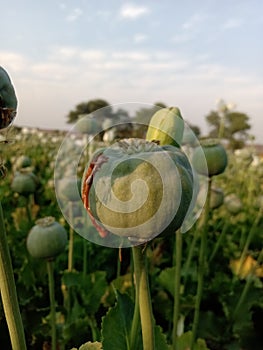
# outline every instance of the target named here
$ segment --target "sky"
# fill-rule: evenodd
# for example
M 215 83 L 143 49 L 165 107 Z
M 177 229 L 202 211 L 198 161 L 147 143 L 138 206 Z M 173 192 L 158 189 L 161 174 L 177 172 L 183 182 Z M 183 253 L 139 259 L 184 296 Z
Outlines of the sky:
M 182 1 L 172 0 L 121 1 L 117 0 L 69 0 L 61 1 L 51 0 L 39 1 L 27 0 L 21 1 L 1 0 L 0 65 L 7 70 L 15 86 L 19 102 L 16 125 L 44 128 L 64 128 L 66 124 L 66 116 L 78 103 L 100 98 L 111 104 L 123 104 L 133 102 L 145 104 L 153 104 L 160 101 L 169 106 L 179 107 L 185 120 L 200 127 L 203 132 L 207 127 L 205 116 L 212 110 L 216 110 L 218 98 L 234 105 L 237 111 L 247 113 L 252 127 L 250 133 L 254 135 L 257 141 L 263 143 L 263 12 L 263 0 L 186 0 Z

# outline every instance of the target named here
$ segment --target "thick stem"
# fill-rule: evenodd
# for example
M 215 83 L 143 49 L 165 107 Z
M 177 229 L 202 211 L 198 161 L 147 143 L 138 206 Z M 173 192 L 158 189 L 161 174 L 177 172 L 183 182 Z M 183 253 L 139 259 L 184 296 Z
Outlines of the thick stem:
M 54 279 L 53 260 L 47 260 L 48 279 L 49 285 L 50 308 L 50 318 L 51 328 L 52 350 L 56 350 L 56 307 L 55 294 Z
M 15 283 L 12 266 L 11 259 L 6 237 L 6 233 L 4 224 L 4 220 L 1 202 L 0 203 L 0 287 L 2 302 L 10 336 L 12 347 L 13 350 L 26 350 L 25 338 L 23 325 L 19 307 Z
M 138 295 L 138 300 L 140 315 L 142 332 L 143 346 L 143 350 L 155 350 L 154 339 L 154 320 L 152 310 L 150 291 L 148 277 L 146 250 L 145 246 L 137 246 L 132 248 L 133 252 L 134 265 L 135 277 L 136 291 L 136 295 Z M 132 326 L 132 331 L 131 340 L 136 336 L 135 332 L 134 327 L 137 328 L 136 323 L 139 322 L 135 319 Z M 136 305 L 135 310 L 134 317 L 138 318 L 136 314 Z M 135 326 L 133 325 L 135 321 Z
M 182 234 L 180 228 L 176 233 L 176 252 L 175 256 L 176 260 L 175 271 L 175 280 L 174 301 L 173 322 L 172 342 L 173 344 L 173 349 L 176 350 L 178 347 L 177 341 L 178 337 L 177 333 L 179 316 L 180 312 L 180 295 L 181 275 L 181 271 L 182 249 Z
M 204 209 L 202 225 L 202 229 L 201 242 L 199 253 L 199 262 L 198 275 L 197 290 L 195 306 L 195 310 L 193 323 L 192 330 L 192 336 L 190 349 L 193 350 L 194 348 L 194 344 L 196 339 L 200 313 L 200 308 L 203 290 L 204 278 L 206 272 L 207 262 L 207 242 L 208 228 L 208 224 L 210 209 L 210 200 L 211 192 L 212 178 L 209 178 L 208 186 L 208 190 L 207 197 Z

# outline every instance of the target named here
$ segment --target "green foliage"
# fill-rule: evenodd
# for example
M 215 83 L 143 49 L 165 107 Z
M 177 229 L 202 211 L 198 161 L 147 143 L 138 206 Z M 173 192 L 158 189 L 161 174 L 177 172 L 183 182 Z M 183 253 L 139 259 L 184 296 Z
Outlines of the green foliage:
M 218 137 L 227 140 L 229 143 L 229 147 L 233 150 L 243 148 L 247 139 L 248 135 L 248 131 L 251 127 L 249 120 L 249 116 L 245 113 L 240 112 L 231 110 L 226 104 L 224 109 L 220 108 L 216 111 L 212 111 L 206 116 L 206 120 L 211 129 L 208 136 L 213 138 Z
M 199 350 L 208 348 L 212 350 L 261 350 L 263 341 L 262 334 L 263 302 L 262 285 L 262 262 L 258 261 L 257 275 L 252 273 L 242 276 L 233 269 L 233 261 L 240 258 L 243 251 L 255 261 L 259 260 L 263 237 L 263 219 L 259 215 L 262 204 L 261 185 L 263 178 L 263 165 L 252 161 L 255 151 L 251 148 L 247 148 L 245 153 L 236 154 L 229 151 L 228 155 L 229 163 L 224 173 L 215 178 L 214 185 L 221 188 L 226 196 L 233 193 L 241 199 L 242 209 L 234 215 L 229 212 L 226 205 L 212 211 L 209 221 L 207 249 L 208 255 L 207 275 L 205 279 L 197 335 L 198 340 L 194 349 Z M 50 338 L 49 313 L 49 302 L 46 267 L 41 260 L 30 257 L 26 249 L 26 238 L 36 219 L 47 216 L 52 216 L 68 230 L 69 228 L 61 213 L 56 200 L 53 183 L 54 162 L 59 147 L 64 137 L 64 133 L 60 132 L 47 133 L 38 131 L 28 132 L 18 130 L 16 142 L 1 145 L 0 158 L 4 160 L 7 170 L 6 177 L 1 180 L 0 197 L 4 210 L 8 242 L 10 249 L 21 313 L 25 330 L 28 350 L 37 350 L 49 345 Z M 130 331 L 133 314 L 134 299 L 133 268 L 128 248 L 121 251 L 122 261 L 118 262 L 120 251 L 92 244 L 76 234 L 74 238 L 74 271 L 67 271 L 67 251 L 63 252 L 55 262 L 55 291 L 57 303 L 57 317 L 58 347 L 68 349 L 101 349 L 105 345 L 105 349 L 127 349 L 127 335 Z M 169 349 L 172 339 L 173 307 L 175 283 L 175 272 L 173 251 L 174 241 L 173 236 L 162 239 L 156 239 L 150 244 L 149 259 L 149 278 L 156 326 L 155 331 L 156 349 Z M 182 266 L 180 297 L 180 318 L 182 335 L 178 338 L 179 350 L 189 349 L 196 293 L 199 245 L 202 232 L 195 224 L 191 230 L 183 235 Z M 10 185 L 18 166 L 16 160 L 21 156 L 28 156 L 31 160 L 30 169 L 37 177 L 39 181 L 36 192 L 27 198 L 11 191 Z M 0 338 L 1 348 L 11 350 L 3 309 L 0 302 Z M 87 249 L 87 271 L 83 273 L 84 242 Z M 249 280 L 249 288 L 238 310 L 237 305 Z M 141 335 L 139 331 L 137 350 L 142 350 Z M 80 164 L 79 174 L 82 174 L 84 165 Z M 30 211 L 31 222 L 26 210 L 27 205 Z M 92 235 L 97 235 L 96 229 L 91 228 Z M 250 234 L 251 238 L 247 245 L 247 238 Z M 188 268 L 186 263 L 191 256 Z M 254 224 L 253 233 L 249 233 Z M 219 241 L 223 233 L 223 240 Z
M 178 345 L 177 349 L 180 350 L 188 350 L 190 346 L 191 342 L 191 332 L 188 332 L 181 335 L 178 340 Z M 204 340 L 200 339 L 198 339 L 194 345 L 194 346 L 193 350 L 208 350 L 208 349 Z
M 127 294 L 122 294 L 116 291 L 116 296 L 117 300 L 115 306 L 109 309 L 109 310 L 105 317 L 103 317 L 102 326 L 102 339 L 103 349 L 106 350 L 116 349 L 121 350 L 130 350 L 130 335 L 133 316 L 134 308 L 134 303 Z M 155 326 L 154 330 L 155 340 L 155 345 L 156 349 L 168 350 L 169 348 L 166 342 L 166 339 L 162 332 L 161 328 L 159 326 Z M 141 333 L 139 333 L 136 340 L 136 350 L 143 350 L 142 343 Z
M 110 309 L 102 321 L 102 339 L 103 349 L 106 350 L 116 349 L 123 350 L 129 349 L 129 340 L 131 327 L 133 316 L 134 305 L 130 298 L 127 295 L 116 292 L 117 301 L 114 307 Z
M 67 116 L 67 123 L 74 123 L 78 120 L 81 115 L 86 115 L 96 111 L 102 108 L 109 106 L 108 102 L 102 99 L 94 99 L 96 100 L 91 100 L 87 102 L 82 102 L 76 105 L 75 109 L 70 111 Z M 107 116 L 103 116 L 106 117 L 110 116 L 110 112 L 111 110 L 112 109 L 108 108 L 106 110 L 108 114 Z

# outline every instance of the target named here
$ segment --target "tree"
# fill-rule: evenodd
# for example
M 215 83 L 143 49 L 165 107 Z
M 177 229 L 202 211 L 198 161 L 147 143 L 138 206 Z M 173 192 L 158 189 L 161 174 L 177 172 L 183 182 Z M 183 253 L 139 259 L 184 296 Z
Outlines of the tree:
M 74 123 L 78 120 L 79 116 L 92 113 L 96 111 L 105 107 L 109 106 L 108 102 L 102 99 L 95 99 L 87 102 L 83 102 L 76 105 L 75 109 L 70 111 L 68 115 L 67 116 L 67 123 Z M 103 112 L 105 113 L 97 113 L 96 116 L 99 119 L 110 117 L 112 112 L 111 107 L 109 107 Z
M 248 136 L 248 130 L 252 127 L 249 123 L 249 117 L 247 114 L 240 112 L 234 110 L 235 106 L 228 104 L 221 100 L 218 105 L 218 109 L 215 111 L 211 111 L 206 117 L 207 122 L 212 128 L 209 134 L 209 137 L 217 137 L 228 141 L 229 148 L 233 150 L 238 149 L 244 147 L 246 140 Z

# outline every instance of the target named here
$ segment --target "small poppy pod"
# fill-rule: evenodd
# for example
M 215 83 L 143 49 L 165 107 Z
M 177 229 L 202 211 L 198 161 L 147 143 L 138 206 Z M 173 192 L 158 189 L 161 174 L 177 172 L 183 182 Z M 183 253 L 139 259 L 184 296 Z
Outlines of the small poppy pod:
M 46 217 L 36 221 L 36 225 L 32 227 L 28 235 L 26 245 L 27 243 L 27 249 L 31 256 L 35 258 L 52 259 L 64 251 L 68 240 L 67 237 L 67 233 L 63 226 L 56 222 L 53 217 Z
M 192 161 L 193 165 L 195 169 L 199 174 L 204 175 L 210 177 L 223 173 L 227 165 L 228 160 L 226 151 L 224 147 L 214 139 L 208 139 L 200 142 L 200 146 L 195 149 L 193 154 Z
M 216 209 L 220 207 L 223 204 L 224 200 L 224 192 L 219 188 L 212 187 L 211 189 L 210 200 L 210 208 L 212 209 Z
M 35 175 L 31 172 L 27 173 L 28 172 L 22 173 L 24 172 L 17 172 L 14 177 L 12 182 L 11 187 L 13 191 L 18 193 L 21 195 L 27 196 L 35 192 L 37 187 L 37 179 Z
M 242 203 L 239 197 L 233 193 L 225 197 L 224 203 L 227 209 L 231 214 L 235 215 L 239 213 L 242 209 Z
M 18 157 L 15 162 L 14 167 L 16 169 L 27 168 L 31 166 L 32 162 L 31 158 L 29 158 L 29 157 L 25 155 L 22 155 Z

